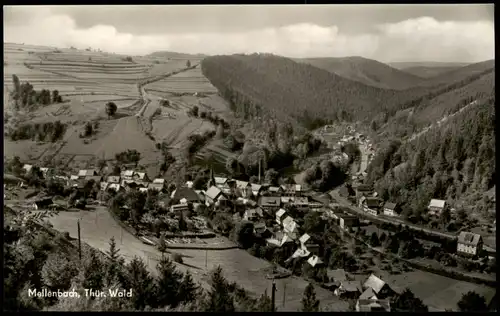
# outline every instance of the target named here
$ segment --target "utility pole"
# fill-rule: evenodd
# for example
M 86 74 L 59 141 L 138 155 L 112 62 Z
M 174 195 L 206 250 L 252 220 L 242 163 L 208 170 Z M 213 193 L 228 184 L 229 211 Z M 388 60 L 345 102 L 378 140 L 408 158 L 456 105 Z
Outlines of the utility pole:
M 205 254 L 206 252 L 205 261 L 205 267 L 208 268 L 208 250 L 206 250 Z
M 81 245 L 81 241 L 80 226 L 80 222 L 81 221 L 77 220 L 78 236 L 78 244 L 79 252 L 79 256 L 80 262 L 82 258 Z
M 121 233 L 120 236 L 120 241 L 122 245 L 123 243 L 123 229 L 121 226 L 120 233 Z
M 285 307 L 286 293 L 286 282 L 284 283 L 283 292 L 283 307 Z
M 275 309 L 275 299 L 276 285 L 274 280 L 273 278 L 272 289 L 271 297 L 272 303 L 272 310 L 273 312 L 277 311 Z

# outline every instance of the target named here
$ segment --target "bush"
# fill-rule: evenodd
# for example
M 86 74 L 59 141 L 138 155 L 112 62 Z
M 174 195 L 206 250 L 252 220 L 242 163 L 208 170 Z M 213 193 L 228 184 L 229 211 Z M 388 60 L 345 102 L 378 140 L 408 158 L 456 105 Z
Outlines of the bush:
M 181 254 L 177 253 L 174 253 L 172 256 L 172 260 L 175 262 L 183 264 L 181 263 L 183 263 L 183 259 Z

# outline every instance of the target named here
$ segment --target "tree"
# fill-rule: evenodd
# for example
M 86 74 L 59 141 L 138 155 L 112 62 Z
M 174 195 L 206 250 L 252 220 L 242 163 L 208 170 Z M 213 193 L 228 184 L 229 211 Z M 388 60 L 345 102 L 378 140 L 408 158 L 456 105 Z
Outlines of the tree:
M 75 265 L 60 254 L 51 253 L 48 257 L 44 264 L 41 272 L 41 276 L 45 285 L 46 285 L 52 290 L 59 290 L 63 291 L 69 289 L 71 285 L 71 281 L 74 276 L 77 275 L 78 271 Z
M 218 124 L 217 128 L 216 137 L 219 139 L 223 139 L 224 137 L 224 128 L 222 124 Z
M 60 103 L 62 102 L 62 98 L 59 94 L 59 91 L 57 90 L 53 90 L 52 93 L 52 102 L 55 103 Z
M 239 223 L 234 231 L 236 239 L 238 243 L 242 248 L 247 249 L 253 246 L 254 242 L 254 234 L 253 236 L 254 225 L 252 222 L 244 221 Z
M 170 259 L 163 255 L 157 266 L 158 276 L 156 283 L 156 295 L 158 302 L 159 306 L 170 306 L 174 307 L 178 305 L 179 302 L 178 291 L 180 287 L 182 278 L 182 274 L 176 270 L 175 265 Z
M 114 116 L 117 110 L 117 105 L 113 102 L 109 102 L 107 103 L 105 108 L 107 116 L 108 114 L 108 119 L 112 116 Z
M 196 300 L 199 287 L 194 282 L 191 274 L 188 270 L 185 274 L 183 279 L 179 287 L 179 291 L 178 295 L 180 304 L 181 303 L 185 303 L 192 302 Z
M 162 233 L 159 239 L 158 248 L 159 251 L 163 253 L 166 252 L 167 248 L 166 241 L 165 243 L 165 238 L 163 234 Z
M 147 269 L 143 261 L 135 256 L 126 268 L 126 274 L 124 280 L 123 285 L 125 289 L 133 289 L 134 293 L 131 299 L 133 305 L 136 310 L 140 310 L 148 305 L 152 306 L 157 304 L 154 300 L 154 281 Z
M 380 246 L 380 242 L 378 236 L 376 232 L 373 232 L 370 239 L 370 244 L 371 246 L 376 247 Z
M 194 106 L 192 109 L 192 114 L 194 117 L 198 117 L 199 113 L 199 108 L 198 106 Z
M 458 308 L 463 312 L 483 312 L 488 310 L 485 299 L 484 297 L 480 295 L 473 291 L 470 291 L 465 294 L 464 294 L 460 300 L 457 304 Z
M 103 270 L 100 258 L 97 256 L 97 252 L 95 250 L 91 249 L 88 254 L 87 258 L 84 262 L 82 277 L 83 277 L 82 284 L 83 288 L 97 290 L 101 290 L 103 286 Z
M 83 136 L 85 137 L 89 137 L 88 136 L 92 135 L 93 131 L 93 127 L 91 122 L 87 122 L 84 127 L 84 128 Z
M 428 306 L 424 305 L 422 300 L 416 297 L 410 289 L 406 288 L 400 295 L 397 295 L 393 305 L 394 309 L 398 311 L 413 312 L 428 312 Z
M 278 172 L 271 168 L 271 169 L 266 170 L 265 175 L 265 182 L 270 184 L 272 185 L 276 185 L 278 184 L 279 174 Z
M 191 67 L 191 63 L 190 60 L 187 60 L 186 65 L 187 68 L 190 68 Z
M 182 231 L 186 231 L 187 229 L 187 223 L 184 217 L 184 212 L 181 211 L 179 221 L 179 230 Z
M 211 274 L 210 281 L 211 289 L 208 294 L 208 299 L 206 303 L 205 311 L 210 312 L 234 312 L 235 310 L 233 298 L 230 294 L 229 289 L 229 284 L 223 276 L 222 269 L 219 265 Z
M 119 270 L 122 264 L 123 264 L 123 260 L 118 253 L 119 253 L 119 249 L 116 246 L 115 240 L 113 235 L 110 240 L 109 244 L 111 248 L 106 253 L 108 257 L 107 263 L 105 267 L 106 271 L 106 285 L 110 286 L 116 281 L 118 280 L 119 276 Z
M 316 295 L 314 288 L 314 287 L 310 282 L 309 284 L 305 289 L 302 301 L 302 306 L 301 311 L 304 312 L 318 312 L 319 310 L 319 300 L 317 300 Z

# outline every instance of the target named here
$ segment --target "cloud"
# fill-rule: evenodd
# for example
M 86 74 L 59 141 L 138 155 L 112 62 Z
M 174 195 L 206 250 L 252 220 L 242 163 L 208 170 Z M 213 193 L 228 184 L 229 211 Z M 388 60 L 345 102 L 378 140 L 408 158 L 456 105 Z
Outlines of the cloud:
M 272 28 L 224 33 L 195 32 L 182 34 L 138 35 L 121 32 L 111 25 L 100 24 L 87 28 L 78 28 L 74 20 L 68 15 L 55 13 L 49 8 L 10 7 L 7 12 L 8 18 L 4 22 L 4 40 L 8 42 L 26 43 L 61 47 L 96 48 L 111 52 L 138 55 L 163 50 L 191 53 L 220 54 L 266 52 L 293 57 L 326 57 L 361 56 L 387 62 L 394 61 L 453 61 L 474 62 L 494 58 L 494 24 L 489 21 L 438 21 L 431 17 L 424 17 L 393 23 L 376 25 L 372 32 L 364 34 L 347 34 L 334 25 L 326 27 L 308 23 L 303 23 Z

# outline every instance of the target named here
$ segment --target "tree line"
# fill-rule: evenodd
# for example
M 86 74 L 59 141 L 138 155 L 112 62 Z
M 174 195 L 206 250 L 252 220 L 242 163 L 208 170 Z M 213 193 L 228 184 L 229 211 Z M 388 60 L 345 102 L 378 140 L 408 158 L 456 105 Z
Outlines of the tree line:
M 12 75 L 14 87 L 14 91 L 11 92 L 11 97 L 13 98 L 15 106 L 18 109 L 27 107 L 35 104 L 48 105 L 54 103 L 63 103 L 62 97 L 57 89 L 52 91 L 45 89 L 38 91 L 34 89 L 33 85 L 28 82 L 21 83 L 17 75 L 14 74 Z

